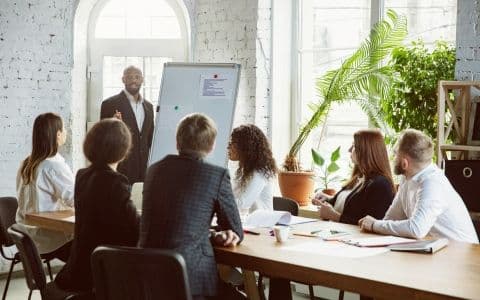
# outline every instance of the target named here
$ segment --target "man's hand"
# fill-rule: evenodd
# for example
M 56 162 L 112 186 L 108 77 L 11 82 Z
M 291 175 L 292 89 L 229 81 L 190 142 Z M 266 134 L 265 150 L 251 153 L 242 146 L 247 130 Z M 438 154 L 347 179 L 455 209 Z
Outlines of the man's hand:
M 235 246 L 239 243 L 240 239 L 238 235 L 234 232 L 231 230 L 224 230 L 226 231 L 215 232 L 213 239 L 212 239 L 215 245 L 220 246 Z
M 115 112 L 113 116 L 113 118 L 118 118 L 116 119 L 122 120 L 122 113 L 120 111 L 116 110 L 115 111 Z
M 320 202 L 318 208 L 320 216 L 320 218 L 327 220 L 330 220 L 338 222 L 340 218 L 340 214 L 327 202 L 323 201 L 324 202 Z
M 368 215 L 361 219 L 360 219 L 358 223 L 361 229 L 368 232 L 373 232 L 373 226 L 376 219 Z

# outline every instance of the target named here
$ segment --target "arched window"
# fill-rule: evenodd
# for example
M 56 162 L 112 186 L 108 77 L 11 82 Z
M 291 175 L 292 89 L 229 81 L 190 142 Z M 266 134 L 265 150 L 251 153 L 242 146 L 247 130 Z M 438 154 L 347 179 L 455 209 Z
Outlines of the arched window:
M 140 93 L 156 106 L 164 63 L 172 61 L 188 61 L 189 38 L 187 18 L 179 3 L 175 0 L 100 0 L 95 6 L 90 17 L 88 33 L 89 64 L 87 71 L 89 82 L 88 121 L 97 121 L 102 100 L 119 93 L 124 87 L 121 79 L 123 69 L 130 65 L 135 65 L 143 71 L 145 80 Z

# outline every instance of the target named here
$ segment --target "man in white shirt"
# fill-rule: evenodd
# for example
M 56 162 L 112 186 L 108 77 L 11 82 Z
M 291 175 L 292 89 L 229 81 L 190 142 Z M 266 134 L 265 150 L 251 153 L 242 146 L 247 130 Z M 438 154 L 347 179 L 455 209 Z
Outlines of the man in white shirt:
M 124 90 L 118 94 L 103 101 L 101 107 L 101 119 L 114 117 L 124 121 L 129 128 L 132 135 L 132 148 L 128 157 L 118 165 L 118 171 L 126 176 L 129 180 L 130 184 L 137 182 L 143 182 L 146 171 L 150 147 L 152 142 L 154 126 L 153 123 L 153 108 L 152 104 L 143 98 L 139 92 L 143 81 L 143 75 L 140 69 L 134 66 L 129 66 L 124 71 L 122 81 L 125 86 Z
M 474 243 L 478 243 L 478 238 L 472 222 L 465 205 L 444 174 L 442 170 L 432 164 L 433 150 L 433 144 L 430 138 L 418 130 L 409 129 L 402 132 L 395 147 L 395 163 L 394 170 L 395 174 L 404 176 L 394 199 L 383 220 L 378 220 L 368 215 L 359 221 L 360 227 L 364 230 L 384 234 L 388 234 L 419 239 L 428 235 L 434 237 L 445 237 L 453 240 Z

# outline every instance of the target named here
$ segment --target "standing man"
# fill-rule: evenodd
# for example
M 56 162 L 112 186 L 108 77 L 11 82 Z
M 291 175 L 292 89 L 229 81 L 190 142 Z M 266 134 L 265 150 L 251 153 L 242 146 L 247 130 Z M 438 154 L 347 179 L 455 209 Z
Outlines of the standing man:
M 147 166 L 148 158 L 153 136 L 154 125 L 153 120 L 153 108 L 152 104 L 143 98 L 139 92 L 144 79 L 141 70 L 134 66 L 129 66 L 124 70 L 122 80 L 126 88 L 117 95 L 111 97 L 103 101 L 101 107 L 101 119 L 114 117 L 123 121 L 128 127 L 132 135 L 132 145 L 129 156 L 122 162 L 118 165 L 118 171 L 126 176 L 131 184 L 144 181 Z

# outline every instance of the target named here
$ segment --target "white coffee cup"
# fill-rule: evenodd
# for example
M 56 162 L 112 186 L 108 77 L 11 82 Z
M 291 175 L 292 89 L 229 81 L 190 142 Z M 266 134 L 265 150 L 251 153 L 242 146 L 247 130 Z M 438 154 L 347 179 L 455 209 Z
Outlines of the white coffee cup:
M 285 242 L 288 240 L 289 235 L 290 227 L 286 226 L 274 226 L 273 228 L 274 234 L 278 243 L 279 241 L 280 243 Z

